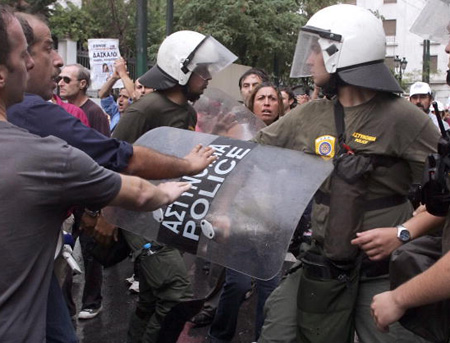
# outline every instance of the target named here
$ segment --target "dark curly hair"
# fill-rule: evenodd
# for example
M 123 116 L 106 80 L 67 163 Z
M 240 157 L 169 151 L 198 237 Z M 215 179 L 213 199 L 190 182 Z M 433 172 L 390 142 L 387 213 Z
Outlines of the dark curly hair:
M 261 80 L 261 82 L 267 82 L 269 81 L 269 77 L 267 73 L 262 69 L 258 68 L 252 68 L 248 70 L 240 77 L 238 84 L 240 89 L 242 88 L 242 84 L 245 78 L 250 75 L 257 75 Z
M 273 83 L 269 82 L 263 82 L 255 87 L 249 99 L 248 104 L 248 108 L 253 112 L 254 107 L 254 103 L 256 95 L 257 92 L 262 88 L 268 87 L 272 88 L 276 91 L 278 99 L 278 116 L 277 118 L 281 117 L 284 113 L 284 108 L 281 93 L 280 91 Z

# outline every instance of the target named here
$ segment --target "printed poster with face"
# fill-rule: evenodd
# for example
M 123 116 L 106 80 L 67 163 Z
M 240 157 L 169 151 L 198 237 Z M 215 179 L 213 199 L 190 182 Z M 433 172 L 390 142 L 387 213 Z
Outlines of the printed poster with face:
M 119 39 L 88 39 L 88 46 L 91 71 L 91 89 L 96 90 L 100 89 L 103 85 L 114 73 L 114 62 L 121 57 L 119 49 Z M 122 81 L 118 80 L 112 88 L 124 88 Z

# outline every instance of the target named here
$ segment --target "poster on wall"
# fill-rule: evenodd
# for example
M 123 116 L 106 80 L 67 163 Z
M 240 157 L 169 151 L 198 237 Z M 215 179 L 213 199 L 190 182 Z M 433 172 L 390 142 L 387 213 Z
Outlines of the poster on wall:
M 114 73 L 114 61 L 121 57 L 119 49 L 119 39 L 89 39 L 88 42 L 89 55 L 91 71 L 91 89 L 95 90 L 99 90 L 103 85 Z M 112 88 L 124 88 L 123 84 L 121 80 L 118 80 Z

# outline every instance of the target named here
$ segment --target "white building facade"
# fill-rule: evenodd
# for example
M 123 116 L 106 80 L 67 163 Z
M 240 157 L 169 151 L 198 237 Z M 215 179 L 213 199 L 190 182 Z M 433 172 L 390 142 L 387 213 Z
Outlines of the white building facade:
M 382 18 L 387 38 L 387 47 L 386 60 L 388 65 L 393 68 L 393 59 L 397 56 L 402 60 L 404 56 L 408 62 L 407 66 L 403 74 L 403 81 L 408 87 L 405 91 L 409 91 L 409 85 L 417 81 L 422 81 L 423 51 L 423 39 L 415 34 L 411 33 L 410 29 L 415 20 L 426 3 L 426 0 L 355 0 L 346 2 L 369 9 L 377 14 Z M 446 73 L 449 68 L 449 55 L 445 53 L 445 45 L 434 42 L 430 42 L 430 49 L 431 63 L 430 85 L 435 94 L 436 99 L 445 103 L 450 94 L 450 88 L 446 84 Z

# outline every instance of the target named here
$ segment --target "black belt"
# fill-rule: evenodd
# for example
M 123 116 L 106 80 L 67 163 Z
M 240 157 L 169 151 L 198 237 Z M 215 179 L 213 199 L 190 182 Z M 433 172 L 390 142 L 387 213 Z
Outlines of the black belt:
M 381 260 L 383 261 L 370 261 L 367 257 L 363 259 L 360 272 L 360 275 L 366 277 L 378 277 L 384 275 L 388 275 L 389 273 L 389 259 Z
M 409 199 L 404 195 L 395 194 L 397 195 L 393 195 L 375 199 L 367 200 L 364 205 L 366 211 L 372 211 L 395 206 L 405 203 Z M 322 204 L 330 207 L 330 195 L 319 190 L 315 193 L 314 199 L 317 204 Z

